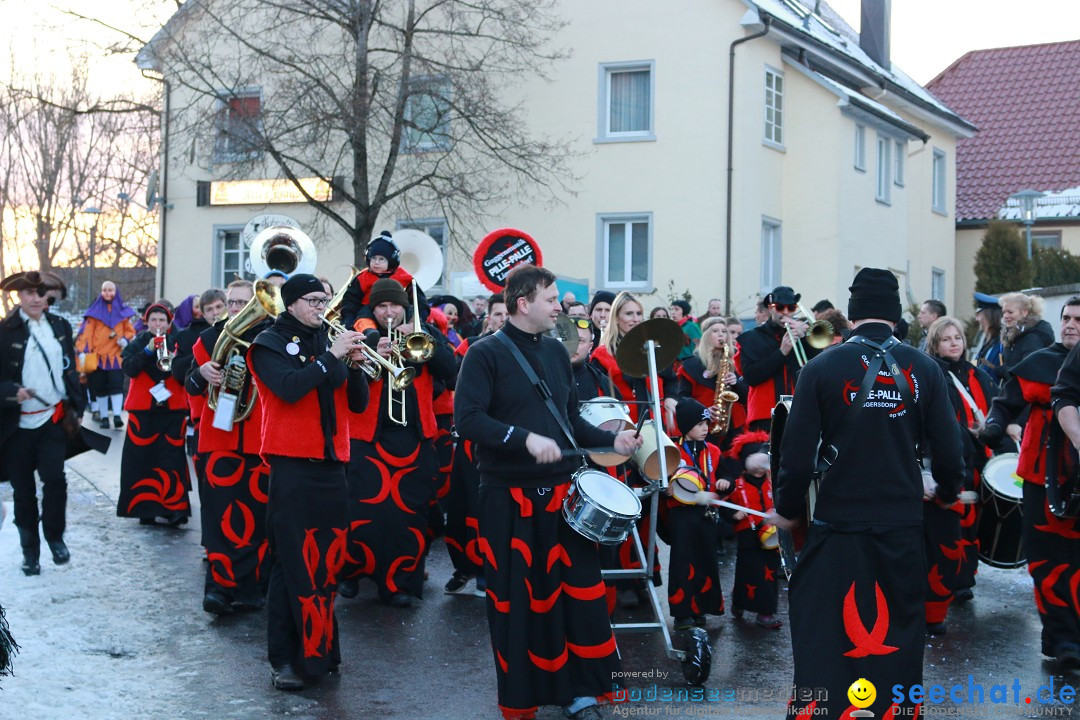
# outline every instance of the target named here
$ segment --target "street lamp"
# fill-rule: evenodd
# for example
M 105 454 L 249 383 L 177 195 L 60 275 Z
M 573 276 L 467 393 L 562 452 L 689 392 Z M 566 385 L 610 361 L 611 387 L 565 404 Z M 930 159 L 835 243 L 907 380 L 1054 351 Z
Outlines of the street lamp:
M 1021 209 L 1021 219 L 1026 228 L 1026 234 L 1027 256 L 1029 260 L 1032 258 L 1032 226 L 1036 220 L 1035 204 L 1037 200 L 1045 196 L 1046 194 L 1035 190 L 1027 189 L 1018 192 L 1010 196 L 1010 199 L 1016 200 L 1019 204 Z
M 89 206 L 79 210 L 83 214 L 94 215 L 94 221 L 89 231 L 90 235 L 88 271 L 88 297 L 93 299 L 94 291 L 94 271 L 96 251 L 96 239 L 98 218 L 101 213 L 100 209 L 93 206 Z

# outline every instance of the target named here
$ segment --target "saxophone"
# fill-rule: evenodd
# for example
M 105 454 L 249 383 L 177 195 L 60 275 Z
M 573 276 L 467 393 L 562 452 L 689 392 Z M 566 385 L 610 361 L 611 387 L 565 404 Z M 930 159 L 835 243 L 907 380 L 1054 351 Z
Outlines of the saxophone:
M 720 362 L 716 376 L 716 394 L 714 400 L 714 406 L 720 406 L 720 411 L 713 419 L 708 432 L 713 435 L 726 434 L 730 426 L 732 405 L 738 401 L 738 394 L 726 388 L 724 379 L 731 370 L 732 364 L 730 346 L 725 342 Z

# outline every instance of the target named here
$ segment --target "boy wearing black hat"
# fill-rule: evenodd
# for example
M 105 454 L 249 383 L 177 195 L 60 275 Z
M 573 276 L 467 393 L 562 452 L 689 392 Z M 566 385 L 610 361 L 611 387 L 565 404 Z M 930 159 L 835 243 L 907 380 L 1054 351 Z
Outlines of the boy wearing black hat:
M 258 335 L 248 351 L 247 362 L 259 392 L 262 407 L 261 452 L 270 469 L 267 515 L 267 537 L 274 556 L 267 597 L 268 649 L 273 686 L 284 691 L 304 688 L 305 680 L 335 671 L 341 659 L 333 611 L 337 586 L 347 553 L 348 497 L 345 469 L 349 459 L 350 414 L 365 410 L 369 394 L 364 373 L 345 364 L 346 357 L 359 362 L 360 333 L 344 331 L 331 344 L 322 323 L 322 313 L 331 298 L 315 275 L 295 274 L 283 285 L 280 292 L 285 309 L 270 327 Z
M 933 358 L 891 337 L 902 312 L 897 280 L 887 269 L 863 268 L 852 283 L 848 314 L 854 324 L 850 340 L 809 361 L 801 371 L 782 442 L 776 485 L 776 512 L 769 515 L 769 522 L 789 531 L 806 512 L 805 497 L 813 477 L 820 476 L 813 521 L 790 583 L 790 620 L 794 666 L 794 688 L 825 688 L 828 698 L 817 697 L 815 713 L 836 718 L 849 707 L 846 694 L 853 678 L 865 678 L 878 687 L 921 685 L 925 628 L 923 609 L 925 564 L 922 532 L 924 487 L 918 459 L 920 437 L 933 437 L 930 454 L 938 501 L 952 504 L 963 482 L 962 449 L 944 375 Z M 881 718 L 893 699 L 881 693 L 869 709 Z M 803 710 L 809 698 L 798 697 L 788 706 L 791 715 Z M 898 715 L 913 715 L 918 709 L 908 700 L 900 704 Z
M 372 305 L 370 293 L 375 283 L 381 279 L 390 279 L 395 281 L 410 295 L 412 291 L 413 276 L 400 265 L 400 252 L 389 231 L 383 230 L 378 237 L 374 238 L 368 243 L 365 256 L 367 267 L 359 272 L 350 284 L 342 302 L 342 324 L 347 328 L 355 329 L 366 334 L 375 329 L 375 323 L 370 309 Z M 430 308 L 422 289 L 417 288 L 422 317 L 426 317 Z
M 7 276 L 0 284 L 0 291 L 18 292 L 19 305 L 0 323 L 0 463 L 12 484 L 14 504 L 14 522 L 19 532 L 23 555 L 22 570 L 27 576 L 40 574 L 39 510 L 36 494 L 35 470 L 41 478 L 43 489 L 40 518 L 43 533 L 57 565 L 67 562 L 71 556 L 63 540 L 66 523 L 67 488 L 64 467 L 66 436 L 62 423 L 65 403 L 81 415 L 84 404 L 76 370 L 72 329 L 67 320 L 46 312 L 48 291 L 54 286 L 46 274 L 30 271 Z
M 737 372 L 749 386 L 747 401 L 747 422 L 750 430 L 768 430 L 771 420 L 771 412 L 782 395 L 793 395 L 800 368 L 794 349 L 793 334 L 808 360 L 820 352 L 805 341 L 806 323 L 792 319 L 798 311 L 798 302 L 801 296 L 788 286 L 778 286 L 762 300 L 769 313 L 769 320 L 738 336 L 735 360 Z
M 402 286 L 392 279 L 383 278 L 374 283 L 369 294 L 369 307 L 376 324 L 377 341 L 374 348 L 383 358 L 392 358 L 390 329 L 403 335 L 425 331 L 433 340 L 433 353 L 425 362 L 412 361 L 404 354 L 402 364 L 416 373 L 406 389 L 388 389 L 388 371 L 370 382 L 371 398 L 365 412 L 353 417 L 350 427 L 351 457 L 348 468 L 350 526 L 349 551 L 340 592 L 344 598 L 356 596 L 359 577 L 369 577 L 376 583 L 379 599 L 394 607 L 407 608 L 422 598 L 426 556 L 429 509 L 435 496 L 438 461 L 434 441 L 438 433 L 434 410 L 436 387 L 452 387 L 457 369 L 453 354 L 443 335 L 432 326 L 419 322 Z
M 716 477 L 721 465 L 720 449 L 706 441 L 711 416 L 705 406 L 693 398 L 684 398 L 676 405 L 675 420 L 680 434 L 679 443 L 682 465 L 665 492 L 668 533 L 671 547 L 668 580 L 669 604 L 676 631 L 706 624 L 706 614 L 723 615 L 724 603 L 716 559 L 717 541 L 716 525 L 707 503 L 729 488 L 731 484 L 725 479 Z M 680 492 L 676 493 L 674 483 L 678 483 Z

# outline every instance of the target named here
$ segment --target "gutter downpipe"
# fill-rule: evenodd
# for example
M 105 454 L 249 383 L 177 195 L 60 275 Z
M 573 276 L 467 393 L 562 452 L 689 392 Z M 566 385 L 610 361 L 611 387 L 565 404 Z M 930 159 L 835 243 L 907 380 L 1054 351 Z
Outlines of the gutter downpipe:
M 159 226 L 159 251 L 155 297 L 165 297 L 164 293 L 166 258 L 166 239 L 168 184 L 168 168 L 171 112 L 170 113 L 171 87 L 170 82 L 162 77 L 155 77 L 144 72 L 140 74 L 145 78 L 159 81 L 163 86 L 163 112 L 164 116 L 163 131 L 163 140 L 160 178 L 161 190 L 159 194 L 161 211 Z
M 764 29 L 751 35 L 735 40 L 730 44 L 729 53 L 728 125 L 727 130 L 727 165 L 725 239 L 725 314 L 731 316 L 731 269 L 732 251 L 733 157 L 734 84 L 735 49 L 738 45 L 763 36 L 769 33 L 771 25 L 771 17 L 767 15 L 763 19 Z

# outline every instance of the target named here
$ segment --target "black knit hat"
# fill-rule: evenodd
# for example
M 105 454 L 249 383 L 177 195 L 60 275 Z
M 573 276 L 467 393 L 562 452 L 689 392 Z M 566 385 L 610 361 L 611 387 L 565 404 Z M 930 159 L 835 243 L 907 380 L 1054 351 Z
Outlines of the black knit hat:
M 692 430 L 696 425 L 702 421 L 710 421 L 710 416 L 706 407 L 694 398 L 684 398 L 678 401 L 675 412 L 675 419 L 680 435 L 684 436 Z
M 392 302 L 403 307 L 407 307 L 409 303 L 407 295 L 401 285 L 395 280 L 388 278 L 381 278 L 374 283 L 370 292 L 368 302 L 369 307 L 373 308 L 384 302 Z
M 280 294 L 284 307 L 288 308 L 302 297 L 312 292 L 324 292 L 324 286 L 314 275 L 301 273 L 293 276 L 284 283 L 280 289 Z
M 849 289 L 851 293 L 848 306 L 848 316 L 851 321 L 855 321 L 868 318 L 878 318 L 894 323 L 898 322 L 901 318 L 902 311 L 897 280 L 894 274 L 888 270 L 875 268 L 863 268 L 858 273 Z
M 599 303 L 606 303 L 609 305 L 613 304 L 615 299 L 615 294 L 609 291 L 597 291 L 594 295 L 589 306 L 589 313 L 591 314 L 595 307 Z
M 394 242 L 389 231 L 383 230 L 377 238 L 373 238 L 368 244 L 365 257 L 369 261 L 374 256 L 384 256 L 388 261 L 388 269 L 392 272 L 398 268 L 400 261 L 400 250 Z

